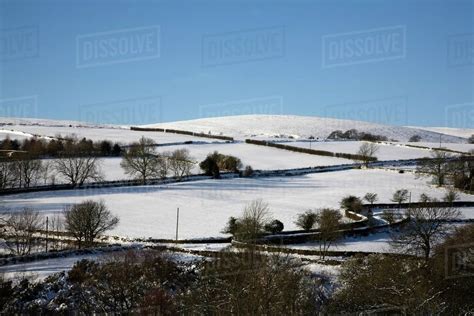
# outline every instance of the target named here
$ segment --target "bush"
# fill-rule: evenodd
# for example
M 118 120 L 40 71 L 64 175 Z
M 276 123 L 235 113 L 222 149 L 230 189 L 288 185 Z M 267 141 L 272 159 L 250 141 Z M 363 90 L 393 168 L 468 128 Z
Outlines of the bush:
M 343 198 L 340 203 L 341 208 L 347 211 L 358 213 L 360 213 L 362 209 L 363 205 L 361 200 L 360 198 L 355 196 L 350 195 Z
M 282 232 L 284 228 L 284 224 L 280 221 L 275 219 L 275 220 L 272 221 L 266 224 L 265 223 L 264 229 L 265 231 L 270 233 L 275 234 Z
M 247 165 L 244 170 L 242 174 L 244 177 L 248 177 L 252 176 L 254 171 L 252 167 L 249 165 Z
M 409 142 L 417 142 L 421 141 L 421 136 L 420 136 L 416 134 L 414 135 L 409 138 Z
M 295 222 L 296 225 L 304 230 L 312 230 L 317 220 L 318 216 L 315 212 L 311 210 L 308 210 L 303 213 L 297 215 L 297 219 Z

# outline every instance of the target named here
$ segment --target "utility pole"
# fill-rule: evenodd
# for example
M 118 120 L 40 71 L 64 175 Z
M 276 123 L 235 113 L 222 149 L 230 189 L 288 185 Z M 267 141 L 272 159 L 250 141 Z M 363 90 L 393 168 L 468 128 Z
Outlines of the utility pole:
M 46 254 L 48 251 L 48 239 L 49 235 L 48 237 L 49 222 L 49 218 L 47 215 L 46 220 Z
M 176 241 L 178 241 L 178 235 L 179 219 L 179 208 L 177 208 L 177 213 L 176 228 Z

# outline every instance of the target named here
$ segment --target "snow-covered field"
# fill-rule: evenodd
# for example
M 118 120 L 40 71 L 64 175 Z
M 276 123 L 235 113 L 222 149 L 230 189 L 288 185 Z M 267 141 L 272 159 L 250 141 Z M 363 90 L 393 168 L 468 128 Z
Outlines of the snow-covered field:
M 233 155 L 241 159 L 244 165 L 250 165 L 255 169 L 269 170 L 297 168 L 318 166 L 335 165 L 352 163 L 352 161 L 346 159 L 313 155 L 288 151 L 269 147 L 255 145 L 243 143 L 223 143 L 220 144 L 186 145 L 168 146 L 158 147 L 158 152 L 164 152 L 182 148 L 187 148 L 195 161 L 199 162 L 205 159 L 208 154 L 217 151 L 222 154 Z
M 426 149 L 412 148 L 394 143 L 395 144 L 378 144 L 378 150 L 375 156 L 380 160 L 412 159 L 425 157 L 429 157 L 430 151 Z M 360 141 L 336 141 L 320 142 L 298 141 L 293 142 L 286 142 L 283 144 L 304 148 L 310 148 L 312 149 L 346 153 L 357 154 L 360 147 L 364 142 Z M 455 145 L 459 145 L 458 147 L 468 146 L 468 144 L 452 144 Z
M 385 136 L 389 139 L 395 139 L 401 141 L 407 141 L 412 135 L 420 135 L 424 141 L 435 142 L 439 140 L 439 133 L 410 127 L 390 126 L 366 122 L 317 117 L 286 115 L 244 115 L 240 116 L 234 116 L 210 118 L 164 123 L 145 125 L 148 127 L 157 127 L 190 130 L 190 131 L 216 134 L 220 133 L 240 139 L 252 137 L 267 138 L 281 137 L 286 138 L 290 136 L 297 139 L 302 138 L 307 138 L 311 136 L 321 139 L 325 139 L 330 133 L 336 130 L 344 130 L 355 129 L 362 131 Z M 445 141 L 454 142 L 465 143 L 467 139 L 459 137 L 444 135 Z
M 138 141 L 142 136 L 153 139 L 157 144 L 182 143 L 188 141 L 212 143 L 210 142 L 223 142 L 216 139 L 212 139 L 178 134 L 171 133 L 153 132 L 133 131 L 127 128 L 113 128 L 77 127 L 61 126 L 57 127 L 49 126 L 44 126 L 15 125 L 6 127 L 0 130 L 0 138 L 6 138 L 7 134 L 11 139 L 17 139 L 21 140 L 36 135 L 47 137 L 58 137 L 75 136 L 79 138 L 87 138 L 95 141 L 106 140 L 126 144 Z
M 439 127 L 416 127 L 416 128 L 428 131 L 450 135 L 459 137 L 468 138 L 472 135 L 474 135 L 474 128 L 459 128 Z
M 17 209 L 24 207 L 32 207 L 46 214 L 61 212 L 65 206 L 88 199 L 104 200 L 112 212 L 119 216 L 121 221 L 118 227 L 109 234 L 132 237 L 149 237 L 173 239 L 175 235 L 176 215 L 176 208 L 180 207 L 180 221 L 179 238 L 215 237 L 224 235 L 220 232 L 230 216 L 239 216 L 245 204 L 255 199 L 260 198 L 269 203 L 273 217 L 282 221 L 287 230 L 296 229 L 294 222 L 296 215 L 310 208 L 336 207 L 343 196 L 350 194 L 361 196 L 368 192 L 379 193 L 380 202 L 388 202 L 396 189 L 405 188 L 411 191 L 413 200 L 417 199 L 422 192 L 439 198 L 444 195 L 445 190 L 428 185 L 426 179 L 416 179 L 412 173 L 401 174 L 392 171 L 376 170 L 350 170 L 329 173 L 313 174 L 304 176 L 277 178 L 241 178 L 222 180 L 209 180 L 167 185 L 118 188 L 31 193 L 0 197 L 4 208 Z M 474 200 L 473 196 L 461 194 L 461 200 Z
M 379 252 L 383 253 L 392 252 L 396 251 L 390 247 L 390 234 L 386 232 L 379 233 L 373 234 L 368 236 L 350 237 L 345 238 L 341 240 L 336 244 L 329 249 L 335 251 L 374 252 Z M 319 249 L 319 244 L 316 242 L 307 242 L 309 243 L 289 245 L 285 246 L 285 247 L 293 249 L 311 250 L 315 250 Z

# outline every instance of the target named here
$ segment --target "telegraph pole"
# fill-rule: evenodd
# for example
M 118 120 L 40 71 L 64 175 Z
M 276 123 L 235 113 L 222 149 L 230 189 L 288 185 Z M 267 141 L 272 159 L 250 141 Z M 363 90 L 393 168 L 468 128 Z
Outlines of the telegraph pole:
M 49 218 L 47 215 L 46 220 L 46 254 L 48 251 L 48 239 L 49 235 L 48 237 L 49 222 Z
M 178 235 L 179 219 L 179 207 L 177 208 L 177 212 L 176 227 L 176 241 L 178 241 Z

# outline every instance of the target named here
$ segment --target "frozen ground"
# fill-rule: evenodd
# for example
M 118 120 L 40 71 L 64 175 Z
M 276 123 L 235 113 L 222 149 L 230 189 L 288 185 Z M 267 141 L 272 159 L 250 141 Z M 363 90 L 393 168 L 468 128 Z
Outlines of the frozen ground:
M 120 224 L 111 234 L 126 237 L 136 237 L 175 238 L 176 208 L 180 208 L 179 238 L 215 237 L 224 235 L 220 232 L 230 216 L 239 216 L 245 204 L 260 197 L 269 204 L 273 217 L 282 221 L 287 230 L 297 229 L 294 223 L 296 215 L 310 208 L 336 207 L 343 196 L 350 194 L 361 196 L 368 192 L 378 193 L 381 202 L 388 202 L 396 189 L 405 188 L 411 191 L 413 200 L 417 199 L 422 192 L 440 198 L 445 194 L 445 190 L 427 185 L 427 179 L 417 179 L 410 173 L 401 174 L 392 171 L 376 170 L 350 170 L 330 173 L 311 174 L 305 176 L 277 178 L 241 178 L 222 180 L 209 180 L 168 185 L 86 190 L 77 190 L 31 193 L 0 197 L 3 207 L 15 210 L 26 206 L 35 208 L 45 214 L 61 212 L 65 206 L 88 199 L 104 200 L 113 213 L 120 217 Z M 473 196 L 461 194 L 461 200 L 474 200 Z
M 75 262 L 85 259 L 92 260 L 97 260 L 99 256 L 103 256 L 103 254 L 89 254 L 87 255 L 79 255 L 67 257 L 61 257 L 22 263 L 0 266 L 0 273 L 7 279 L 14 279 L 20 277 L 26 277 L 38 280 L 42 280 L 48 276 L 55 273 L 71 269 Z
M 253 169 L 271 170 L 278 169 L 286 169 L 307 167 L 320 166 L 335 165 L 352 163 L 352 161 L 347 159 L 320 156 L 294 152 L 268 147 L 242 143 L 223 143 L 221 144 L 185 145 L 157 147 L 159 152 L 171 151 L 180 148 L 187 148 L 195 161 L 199 162 L 205 159 L 206 155 L 215 151 L 228 155 L 233 155 L 241 159 L 244 165 L 251 165 Z
M 331 246 L 330 250 L 339 251 L 349 251 L 374 252 L 386 253 L 395 251 L 391 248 L 389 243 L 390 241 L 390 233 L 378 233 L 367 236 L 345 238 L 339 242 L 335 245 Z M 319 244 L 316 242 L 309 242 L 309 243 L 290 245 L 285 246 L 285 247 L 293 249 L 316 250 L 319 249 Z
M 468 138 L 472 135 L 474 135 L 474 128 L 459 128 L 439 127 L 416 127 L 416 128 L 428 131 L 450 135 L 459 137 Z
M 466 143 L 467 144 L 451 143 L 441 142 L 441 147 L 446 148 L 453 150 L 464 152 L 469 152 L 474 149 L 474 144 L 470 144 Z M 413 143 L 405 143 L 410 145 L 419 146 L 423 146 L 433 148 L 438 148 L 440 147 L 440 143 L 439 142 L 435 143 L 421 142 L 417 142 Z
M 378 150 L 375 156 L 380 160 L 410 159 L 426 157 L 430 156 L 430 151 L 425 149 L 412 148 L 394 143 L 393 145 L 389 144 L 378 144 Z M 298 141 L 294 142 L 286 142 L 283 144 L 304 148 L 309 148 L 319 150 L 324 150 L 334 152 L 357 154 L 360 147 L 364 142 L 360 141 L 337 141 L 319 142 Z M 467 144 L 452 144 L 454 145 L 467 146 Z
M 416 134 L 421 136 L 424 141 L 439 141 L 439 133 L 408 127 L 391 126 L 365 122 L 318 117 L 283 115 L 243 115 L 241 116 L 233 116 L 209 118 L 147 125 L 145 126 L 157 127 L 181 129 L 207 133 L 217 134 L 222 133 L 240 139 L 251 137 L 260 137 L 267 138 L 282 137 L 307 138 L 311 136 L 317 138 L 324 139 L 332 132 L 336 130 L 344 130 L 355 129 L 362 131 L 385 136 L 390 139 L 396 139 L 400 141 L 406 141 L 412 136 Z M 459 137 L 445 135 L 445 141 L 454 142 L 466 142 L 466 140 Z

